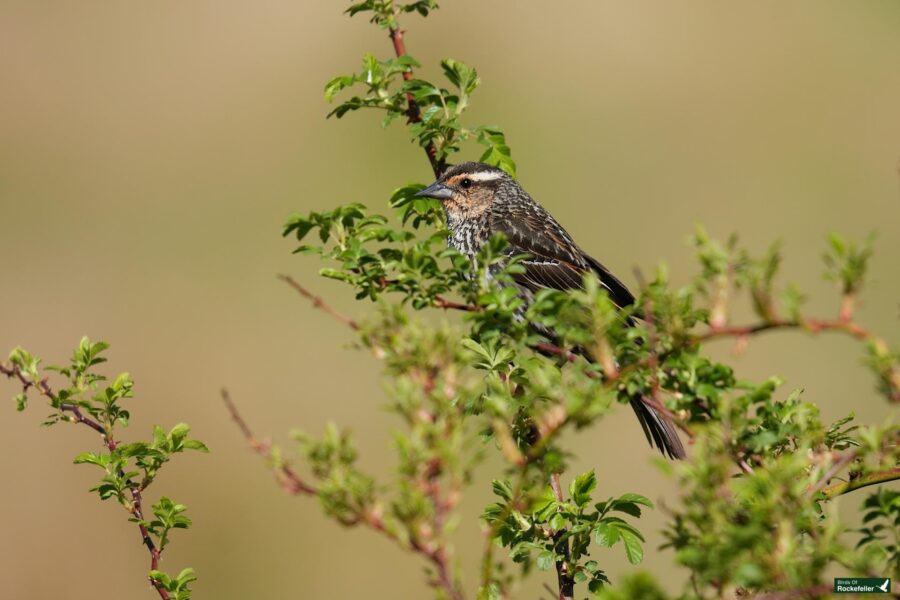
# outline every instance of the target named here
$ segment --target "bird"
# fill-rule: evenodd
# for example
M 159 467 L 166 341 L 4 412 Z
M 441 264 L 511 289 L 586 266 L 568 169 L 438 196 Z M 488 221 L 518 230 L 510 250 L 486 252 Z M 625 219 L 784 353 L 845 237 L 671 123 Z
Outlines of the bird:
M 508 256 L 526 255 L 519 264 L 523 271 L 512 276 L 526 302 L 540 289 L 575 290 L 583 287 L 583 278 L 586 273 L 593 272 L 613 303 L 621 309 L 633 305 L 635 299 L 624 283 L 602 264 L 583 250 L 553 216 L 532 198 L 511 175 L 499 168 L 478 162 L 466 162 L 448 168 L 435 182 L 418 192 L 415 196 L 437 199 L 444 208 L 449 235 L 447 244 L 472 259 L 495 233 L 505 234 L 508 245 L 506 252 Z M 671 459 L 682 459 L 687 455 L 670 419 L 638 398 L 632 398 L 630 403 L 650 444 Z

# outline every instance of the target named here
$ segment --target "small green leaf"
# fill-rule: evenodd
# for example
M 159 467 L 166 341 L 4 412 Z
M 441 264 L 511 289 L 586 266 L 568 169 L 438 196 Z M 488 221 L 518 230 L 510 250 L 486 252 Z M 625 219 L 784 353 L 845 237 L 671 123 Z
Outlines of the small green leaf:
M 594 530 L 596 543 L 605 547 L 612 547 L 619 539 L 619 531 L 614 523 L 603 521 Z
M 185 449 L 189 449 L 198 451 L 206 453 L 210 453 L 208 448 L 203 442 L 194 439 L 184 440 L 183 447 Z
M 595 473 L 591 470 L 581 475 L 577 476 L 570 486 L 570 494 L 573 500 L 579 507 L 583 507 L 590 503 L 591 499 L 591 493 L 595 488 L 597 484 Z
M 555 557 L 554 553 L 548 550 L 544 550 L 538 554 L 536 561 L 537 567 L 541 570 L 549 570 L 554 568 L 555 562 Z
M 510 482 L 505 480 L 492 480 L 492 487 L 494 494 L 508 502 L 512 500 L 513 494 L 512 486 Z
M 556 531 L 560 531 L 564 529 L 567 524 L 567 520 L 563 514 L 559 512 L 550 517 L 549 523 L 550 527 Z
M 189 433 L 190 427 L 185 423 L 178 423 L 170 430 L 169 435 L 171 439 L 180 441 Z

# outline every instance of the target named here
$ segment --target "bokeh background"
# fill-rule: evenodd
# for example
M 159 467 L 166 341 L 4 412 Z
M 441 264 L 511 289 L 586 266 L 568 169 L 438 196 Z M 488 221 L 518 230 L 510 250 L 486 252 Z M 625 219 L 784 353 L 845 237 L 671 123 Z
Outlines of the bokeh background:
M 356 69 L 363 52 L 389 55 L 388 37 L 361 18 L 348 19 L 340 1 L 49 2 L 1 0 L 0 10 L 0 349 L 24 345 L 51 363 L 62 363 L 83 333 L 112 343 L 109 371 L 130 370 L 137 382 L 130 436 L 147 437 L 152 425 L 188 421 L 213 454 L 179 456 L 151 489 L 187 504 L 196 528 L 177 533 L 162 566 L 176 572 L 187 563 L 197 568 L 196 598 L 424 598 L 419 562 L 368 531 L 347 531 L 324 519 L 312 500 L 285 497 L 229 421 L 217 394 L 226 385 L 256 431 L 286 443 L 291 427 L 318 431 L 331 419 L 358 435 L 363 466 L 385 478 L 391 477 L 390 430 L 399 424 L 385 413 L 377 362 L 350 349 L 348 332 L 297 297 L 274 274 L 289 272 L 354 316 L 371 308 L 351 301 L 345 288 L 317 277 L 313 258 L 291 256 L 292 243 L 278 234 L 286 215 L 356 200 L 382 208 L 393 186 L 431 178 L 426 160 L 399 123 L 382 132 L 373 113 L 326 121 L 321 88 L 330 77 Z M 783 240 L 786 277 L 811 294 L 810 312 L 833 315 L 837 295 L 820 274 L 823 237 L 835 229 L 857 239 L 876 230 L 880 240 L 858 319 L 900 344 L 900 176 L 900 3 L 895 0 L 782 2 L 448 0 L 430 19 L 406 18 L 408 48 L 423 64 L 422 75 L 437 78 L 439 58 L 451 56 L 477 66 L 484 82 L 474 99 L 470 122 L 504 126 L 526 188 L 551 209 L 585 247 L 634 285 L 633 266 L 649 272 L 663 259 L 678 282 L 694 273 L 686 237 L 698 221 L 722 238 L 734 230 L 755 250 Z M 75 453 L 97 447 L 97 440 L 81 427 L 38 428 L 46 411 L 36 399 L 23 415 L 8 400 L 0 422 L 1 515 L 0 572 L 5 599 L 149 598 L 146 554 L 120 509 L 87 493 L 97 472 L 70 464 Z M 889 412 L 860 363 L 861 350 L 848 339 L 784 333 L 757 340 L 734 364 L 746 378 L 779 374 L 819 403 L 827 419 L 855 411 L 862 421 L 882 421 Z M 659 471 L 628 408 L 570 441 L 579 469 L 597 468 L 601 495 L 635 491 L 663 501 L 673 490 Z M 483 542 L 476 521 L 470 517 L 460 527 L 456 548 L 471 583 Z M 473 518 L 486 499 L 495 464 L 487 464 L 462 509 Z M 668 551 L 649 551 L 644 567 L 679 583 Z M 630 569 L 618 549 L 599 556 L 612 579 Z M 644 519 L 650 549 L 661 543 L 659 512 Z M 545 573 L 521 597 L 538 598 Z M 18 390 L 4 380 L 4 398 Z

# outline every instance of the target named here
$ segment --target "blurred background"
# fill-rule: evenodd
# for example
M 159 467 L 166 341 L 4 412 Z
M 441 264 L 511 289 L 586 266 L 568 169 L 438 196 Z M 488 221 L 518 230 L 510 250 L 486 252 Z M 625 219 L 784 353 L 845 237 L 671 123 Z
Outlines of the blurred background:
M 429 165 L 400 122 L 383 132 L 371 112 L 328 121 L 321 88 L 330 77 L 357 69 L 363 52 L 390 55 L 388 37 L 361 18 L 348 19 L 340 1 L 47 2 L 0 0 L 0 351 L 22 344 L 52 364 L 65 361 L 83 333 L 112 343 L 107 373 L 130 370 L 137 383 L 128 437 L 147 438 L 153 425 L 187 421 L 213 453 L 177 456 L 150 491 L 150 502 L 163 492 L 188 505 L 195 529 L 176 533 L 162 567 L 173 572 L 188 564 L 198 571 L 196 598 L 425 598 L 420 562 L 369 531 L 343 529 L 324 518 L 312 500 L 285 496 L 230 422 L 218 396 L 225 385 L 256 432 L 289 445 L 287 432 L 296 426 L 316 433 L 331 419 L 358 436 L 364 467 L 389 481 L 393 465 L 389 431 L 400 424 L 386 414 L 377 361 L 348 349 L 349 331 L 316 311 L 274 276 L 291 274 L 350 314 L 361 317 L 371 306 L 354 303 L 343 286 L 318 278 L 315 259 L 293 256 L 279 229 L 288 214 L 358 201 L 383 210 L 391 189 L 408 181 L 430 181 Z M 650 272 L 663 260 L 680 283 L 695 273 L 686 237 L 699 221 L 720 238 L 734 231 L 759 252 L 776 240 L 784 242 L 785 276 L 810 294 L 809 312 L 829 316 L 836 311 L 836 291 L 820 277 L 824 235 L 836 229 L 856 239 L 878 232 L 877 254 L 858 314 L 860 322 L 900 344 L 900 176 L 900 4 L 896 0 L 787 2 L 446 0 L 431 18 L 406 17 L 407 45 L 429 78 L 439 77 L 438 60 L 450 56 L 476 66 L 483 79 L 468 121 L 504 127 L 525 187 L 554 213 L 582 245 L 634 286 L 634 266 Z M 48 411 L 36 397 L 25 414 L 16 414 L 9 399 L 0 419 L 1 514 L 0 573 L 6 599 L 153 598 L 146 582 L 147 555 L 121 509 L 88 493 L 98 472 L 70 464 L 73 455 L 99 446 L 86 428 L 38 426 Z M 819 403 L 827 420 L 855 411 L 862 422 L 881 422 L 891 410 L 873 392 L 873 378 L 860 367 L 861 349 L 848 339 L 777 333 L 757 340 L 734 362 L 741 376 L 759 378 L 778 373 Z M 615 416 L 570 440 L 577 469 L 597 468 L 601 496 L 633 491 L 663 501 L 674 489 L 656 468 L 631 410 L 624 406 Z M 467 500 L 455 548 L 471 584 L 483 543 L 476 519 L 498 464 L 487 464 Z M 663 517 L 656 511 L 643 520 L 649 543 L 644 567 L 675 583 L 681 582 L 669 551 L 657 551 Z M 620 548 L 598 554 L 612 581 L 630 569 Z M 539 598 L 543 574 L 520 597 Z M 4 399 L 18 392 L 13 382 L 2 381 Z

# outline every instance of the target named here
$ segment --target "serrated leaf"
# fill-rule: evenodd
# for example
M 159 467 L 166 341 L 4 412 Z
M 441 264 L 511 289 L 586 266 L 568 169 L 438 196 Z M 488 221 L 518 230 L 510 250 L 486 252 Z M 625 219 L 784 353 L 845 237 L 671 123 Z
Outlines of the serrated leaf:
M 640 563 L 642 561 L 644 554 L 640 539 L 631 531 L 620 529 L 619 533 L 623 542 L 627 558 L 630 563 L 635 565 Z
M 570 485 L 570 494 L 573 500 L 579 507 L 583 507 L 590 503 L 591 497 L 591 492 L 595 489 L 597 482 L 594 470 L 589 471 L 576 477 Z
M 594 530 L 596 544 L 606 547 L 612 547 L 620 538 L 619 531 L 615 523 L 603 521 Z

